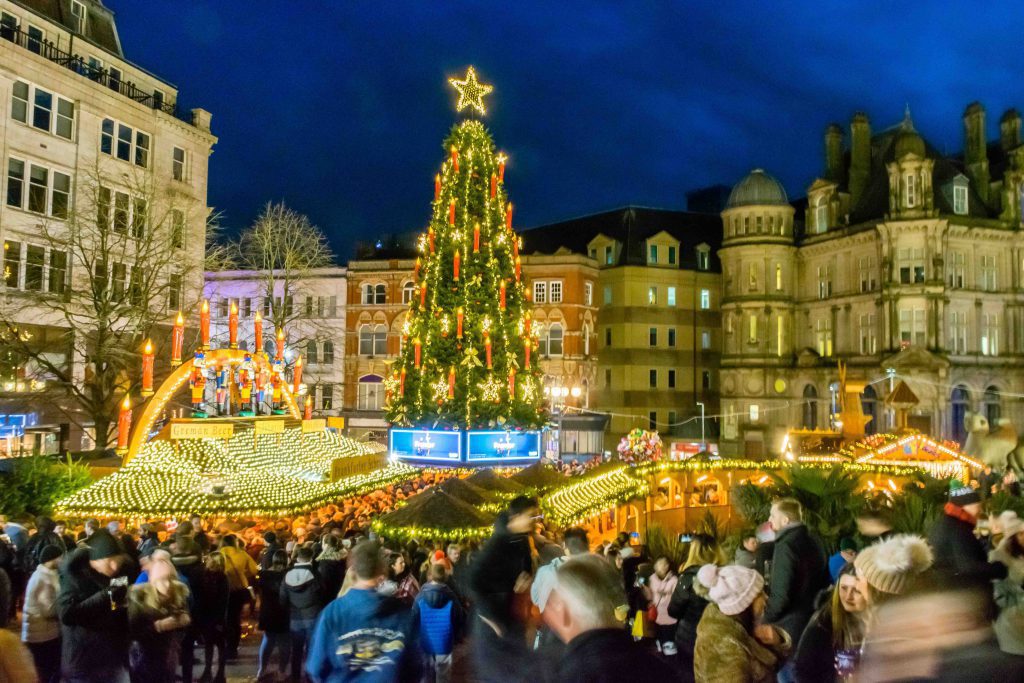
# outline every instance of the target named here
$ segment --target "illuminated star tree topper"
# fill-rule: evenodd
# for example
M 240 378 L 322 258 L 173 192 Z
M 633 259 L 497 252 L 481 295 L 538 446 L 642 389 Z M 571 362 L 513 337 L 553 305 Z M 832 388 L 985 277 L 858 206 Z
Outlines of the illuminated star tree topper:
M 482 115 L 486 115 L 486 109 L 483 102 L 483 98 L 494 90 L 492 85 L 481 83 L 477 78 L 474 67 L 469 66 L 464 79 L 450 78 L 449 82 L 459 94 L 459 98 L 455 108 L 460 112 L 467 107 L 475 109 Z

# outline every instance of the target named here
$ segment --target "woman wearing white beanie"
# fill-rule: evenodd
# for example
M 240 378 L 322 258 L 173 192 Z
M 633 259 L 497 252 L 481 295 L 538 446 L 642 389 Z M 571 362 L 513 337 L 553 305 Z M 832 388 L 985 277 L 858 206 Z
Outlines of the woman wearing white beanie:
M 1000 562 L 1008 567 L 1008 577 L 994 583 L 994 599 L 1000 611 L 994 626 L 1001 650 L 1014 655 L 1024 655 L 1024 522 L 1012 511 L 1006 510 L 999 517 L 999 524 L 1003 532 L 1003 539 L 989 555 L 990 562 Z
M 720 567 L 711 564 L 701 567 L 696 579 L 707 588 L 710 601 L 697 628 L 697 635 L 694 653 L 694 674 L 697 682 L 726 681 L 733 683 L 766 683 L 774 681 L 791 647 L 791 640 L 786 632 L 771 625 L 757 624 L 765 608 L 767 599 L 763 592 L 764 580 L 758 572 L 738 565 Z

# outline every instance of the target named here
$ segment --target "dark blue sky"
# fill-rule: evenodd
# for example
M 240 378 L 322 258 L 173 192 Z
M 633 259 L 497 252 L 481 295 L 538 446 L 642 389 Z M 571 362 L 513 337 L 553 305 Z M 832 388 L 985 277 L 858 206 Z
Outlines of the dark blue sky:
M 714 183 L 733 184 L 753 166 L 765 167 L 797 197 L 821 168 L 822 131 L 829 121 L 847 123 L 854 110 L 866 110 L 876 131 L 898 121 L 909 102 L 917 129 L 939 148 L 961 148 L 963 108 L 974 99 L 987 106 L 990 138 L 996 134 L 999 114 L 1010 105 L 1024 109 L 1023 11 L 1013 2 L 998 10 L 978 2 L 624 2 L 521 0 L 513 2 L 389 1 L 106 0 L 115 11 L 126 56 L 180 87 L 179 104 L 210 109 L 219 142 L 210 161 L 210 204 L 221 211 L 230 230 L 246 226 L 267 200 L 280 200 L 305 213 L 328 234 L 341 260 L 347 260 L 353 241 L 422 227 L 428 218 L 433 176 L 443 156 L 440 144 L 456 116 L 447 79 L 474 63 L 482 80 L 495 84 L 486 120 L 499 146 L 511 156 L 506 179 L 521 228 L 631 203 L 684 209 L 686 190 Z

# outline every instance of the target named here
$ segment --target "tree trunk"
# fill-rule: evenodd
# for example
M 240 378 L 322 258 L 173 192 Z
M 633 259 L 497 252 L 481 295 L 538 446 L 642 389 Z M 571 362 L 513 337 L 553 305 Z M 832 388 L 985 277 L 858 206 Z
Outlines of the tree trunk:
M 97 451 L 107 449 L 109 440 L 111 437 L 111 420 L 97 416 L 94 420 L 95 439 Z

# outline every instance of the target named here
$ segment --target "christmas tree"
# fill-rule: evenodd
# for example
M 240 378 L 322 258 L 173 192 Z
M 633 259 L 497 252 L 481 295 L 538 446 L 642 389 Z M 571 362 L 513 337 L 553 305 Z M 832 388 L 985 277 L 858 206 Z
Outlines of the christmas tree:
M 531 321 L 521 269 L 519 236 L 512 230 L 512 209 L 504 185 L 505 156 L 497 154 L 490 134 L 479 120 L 467 119 L 455 125 L 444 143 L 446 158 L 435 181 L 432 215 L 426 232 L 420 235 L 414 274 L 416 289 L 402 333 L 402 350 L 387 381 L 387 418 L 393 425 L 467 429 L 506 428 L 534 429 L 544 425 L 540 372 L 536 362 L 537 332 Z M 450 80 L 459 92 L 458 110 L 468 106 L 484 114 L 482 98 L 492 87 L 478 83 L 472 67 L 464 80 Z

